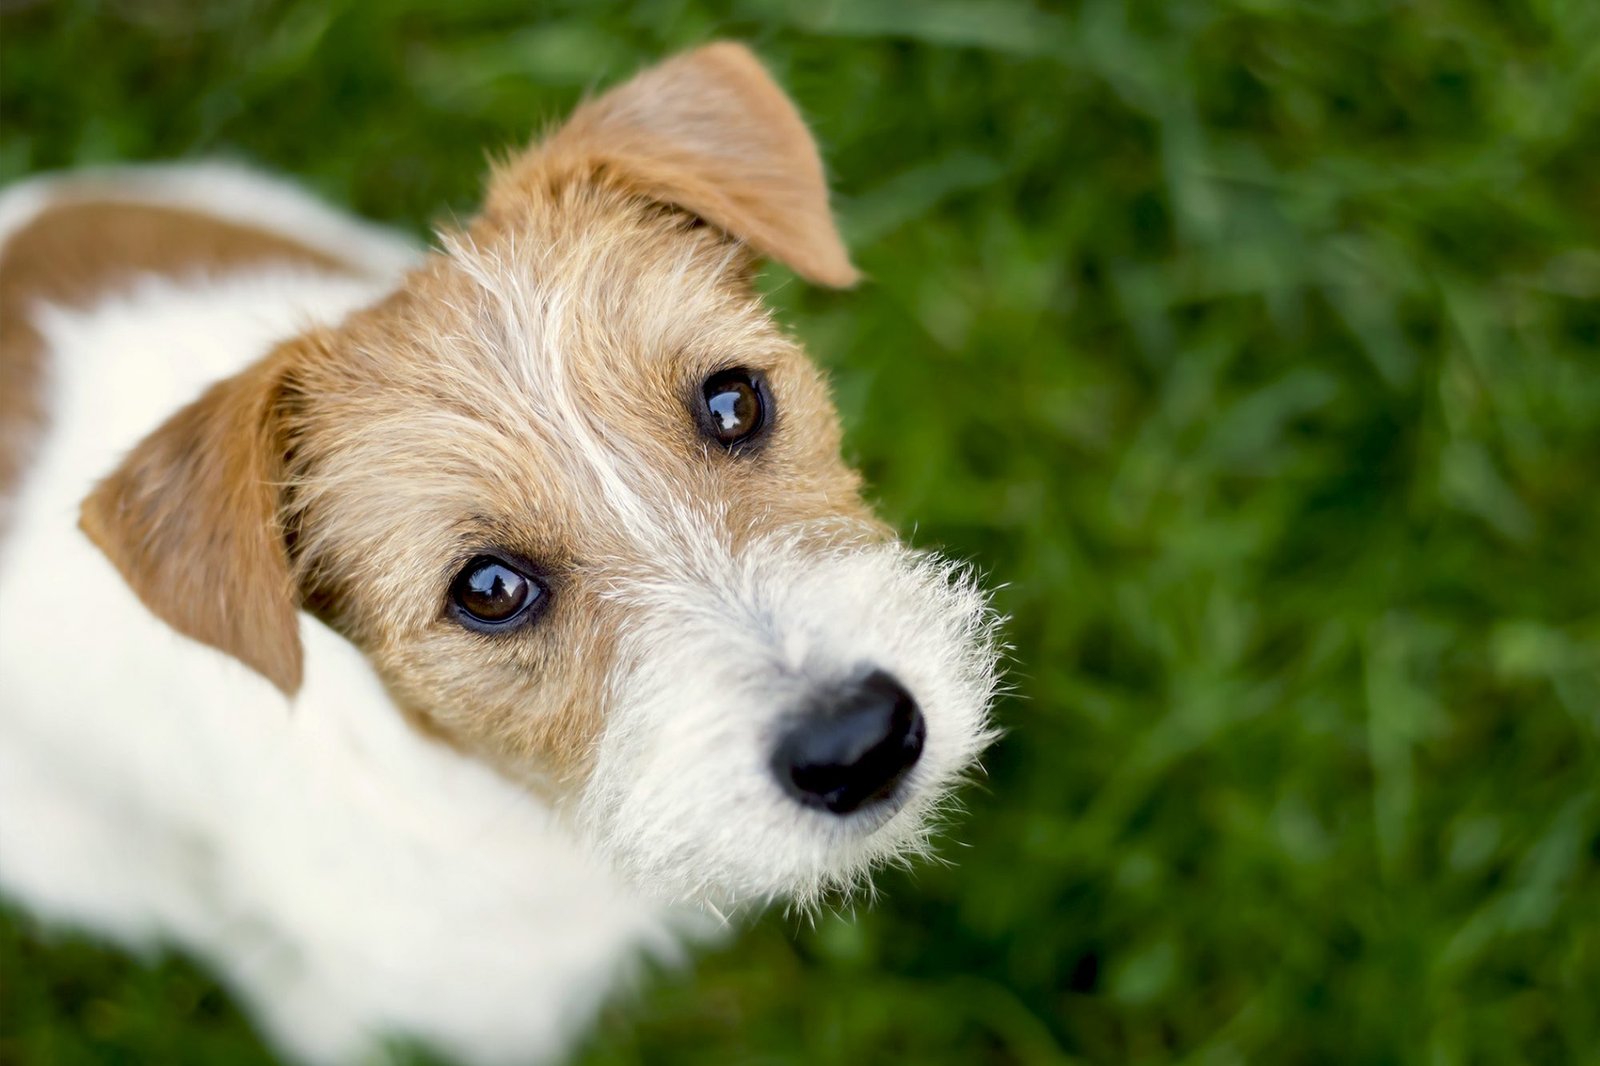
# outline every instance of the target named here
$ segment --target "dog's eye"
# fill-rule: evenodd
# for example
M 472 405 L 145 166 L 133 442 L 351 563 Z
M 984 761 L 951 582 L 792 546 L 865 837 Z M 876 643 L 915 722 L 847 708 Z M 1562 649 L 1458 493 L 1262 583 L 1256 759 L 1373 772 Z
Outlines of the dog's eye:
M 548 598 L 547 590 L 540 581 L 504 559 L 489 555 L 480 555 L 468 562 L 453 581 L 450 590 L 450 599 L 459 621 L 471 628 L 481 631 L 499 631 L 532 619 Z
M 709 436 L 729 448 L 748 440 L 762 429 L 767 420 L 765 381 L 759 373 L 741 369 L 731 369 L 714 374 L 703 383 L 702 390 L 704 405 L 702 423 Z

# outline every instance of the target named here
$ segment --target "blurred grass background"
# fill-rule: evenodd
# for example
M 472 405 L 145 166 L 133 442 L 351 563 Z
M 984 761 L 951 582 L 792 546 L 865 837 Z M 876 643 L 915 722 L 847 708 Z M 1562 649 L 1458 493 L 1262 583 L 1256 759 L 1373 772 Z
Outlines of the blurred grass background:
M 431 220 L 471 210 L 485 150 L 507 145 L 652 58 L 719 35 L 751 41 L 797 98 L 825 148 L 846 233 L 871 283 L 847 295 L 774 284 L 783 315 L 833 373 L 856 457 L 892 520 L 986 567 L 1012 620 L 1017 695 L 1000 709 L 1009 733 L 943 850 L 957 864 L 886 877 L 877 909 L 809 925 L 775 914 L 682 979 L 612 1008 L 583 1050 L 584 1063 L 1594 1063 L 1600 1049 L 1600 8 L 1588 0 L 1219 0 L 1024 2 L 565 2 L 62 0 L 8 5 L 0 20 L 0 176 L 117 160 L 226 155 L 301 176 L 333 200 L 423 234 Z M 0 1058 L 17 1064 L 265 1062 L 245 1022 L 201 973 L 181 960 L 140 961 L 33 929 L 15 912 L 0 923 Z

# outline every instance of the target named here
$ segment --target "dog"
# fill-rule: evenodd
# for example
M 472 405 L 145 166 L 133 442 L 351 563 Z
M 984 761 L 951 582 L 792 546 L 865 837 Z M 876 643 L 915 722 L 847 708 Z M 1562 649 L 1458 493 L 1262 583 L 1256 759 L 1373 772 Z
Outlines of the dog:
M 558 1058 L 643 960 L 676 961 L 725 917 L 777 902 L 807 908 L 862 888 L 873 868 L 920 854 L 956 786 L 992 739 L 998 620 L 970 569 L 899 544 L 864 502 L 822 374 L 766 311 L 752 280 L 769 258 L 814 284 L 846 288 L 858 279 L 832 218 L 817 147 L 790 101 L 743 45 L 718 42 L 670 59 L 583 104 L 558 129 L 491 168 L 481 211 L 426 251 L 267 177 L 219 165 L 139 166 L 31 180 L 0 198 L 0 680 L 0 889 L 47 922 L 88 929 L 137 948 L 177 944 L 214 966 L 284 1056 L 318 1064 L 370 1058 L 396 1036 L 486 1065 Z

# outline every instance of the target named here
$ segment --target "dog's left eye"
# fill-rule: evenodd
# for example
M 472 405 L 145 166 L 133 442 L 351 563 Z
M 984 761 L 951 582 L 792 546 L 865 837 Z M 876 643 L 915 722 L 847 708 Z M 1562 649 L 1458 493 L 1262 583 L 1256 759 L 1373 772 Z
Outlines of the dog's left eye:
M 764 377 L 758 372 L 741 369 L 733 369 L 717 373 L 706 379 L 702 386 L 703 406 L 700 420 L 707 435 L 730 449 L 753 438 L 768 421 L 768 392 Z
M 514 564 L 497 556 L 480 555 L 468 562 L 453 581 L 450 590 L 450 600 L 458 621 L 470 628 L 480 631 L 500 631 L 533 619 L 549 598 L 543 583 Z

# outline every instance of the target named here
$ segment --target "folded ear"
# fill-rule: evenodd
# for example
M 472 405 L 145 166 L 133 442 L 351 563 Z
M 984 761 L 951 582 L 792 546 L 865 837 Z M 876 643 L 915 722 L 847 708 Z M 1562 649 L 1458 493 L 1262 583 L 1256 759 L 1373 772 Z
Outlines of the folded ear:
M 234 377 L 216 384 L 139 443 L 115 471 L 101 481 L 81 505 L 80 527 L 113 563 L 146 606 L 176 630 L 238 658 L 290 696 L 298 690 L 303 676 L 297 599 L 278 513 L 284 469 L 284 439 L 278 416 L 284 379 L 284 359 L 276 353 Z
M 745 46 L 723 41 L 690 51 L 642 72 L 628 82 L 579 107 L 562 128 L 493 177 L 487 207 L 491 214 L 515 211 L 517 198 L 527 194 L 547 167 L 574 164 L 620 176 L 648 198 L 686 209 L 813 282 L 838 287 L 852 285 L 858 278 L 829 211 L 826 183 L 815 143 L 794 106 Z

